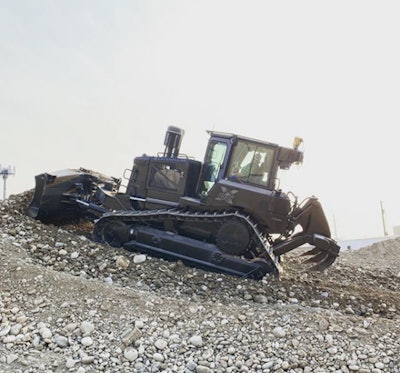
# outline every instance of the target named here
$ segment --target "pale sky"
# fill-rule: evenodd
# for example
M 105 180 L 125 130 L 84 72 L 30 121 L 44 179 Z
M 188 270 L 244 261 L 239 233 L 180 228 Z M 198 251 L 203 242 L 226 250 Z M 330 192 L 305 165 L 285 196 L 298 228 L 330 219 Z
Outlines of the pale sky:
M 16 175 L 7 179 L 7 196 L 33 188 L 35 175 L 67 168 L 85 167 L 120 178 L 125 168 L 131 168 L 134 157 L 145 153 L 154 155 L 163 149 L 164 132 L 169 125 L 185 128 L 182 151 L 202 161 L 208 138 L 207 129 L 236 133 L 288 146 L 296 135 L 304 139 L 304 164 L 294 167 L 282 176 L 281 187 L 284 191 L 292 191 L 302 199 L 313 194 L 320 198 L 335 237 L 339 239 L 363 238 L 383 236 L 380 202 L 384 205 L 387 231 L 392 234 L 393 225 L 400 225 L 400 3 L 396 0 L 297 1 L 171 0 L 125 0 L 115 1 L 93 0 L 0 0 L 0 164 L 16 166 Z

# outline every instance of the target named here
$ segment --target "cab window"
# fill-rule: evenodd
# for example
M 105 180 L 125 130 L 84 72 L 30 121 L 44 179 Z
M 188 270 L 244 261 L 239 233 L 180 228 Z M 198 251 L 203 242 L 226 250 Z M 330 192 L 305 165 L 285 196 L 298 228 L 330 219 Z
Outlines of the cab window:
M 271 170 L 274 153 L 274 149 L 261 145 L 248 143 L 243 141 L 238 141 L 233 151 L 228 171 L 228 178 L 232 180 L 236 180 L 247 183 L 256 184 L 265 187 L 268 185 L 268 178 Z
M 160 162 L 159 160 L 151 162 L 149 182 L 149 186 L 152 187 L 159 188 L 164 190 L 177 191 L 181 188 L 185 180 L 184 175 L 184 171 L 178 168 L 174 163 L 166 162 Z

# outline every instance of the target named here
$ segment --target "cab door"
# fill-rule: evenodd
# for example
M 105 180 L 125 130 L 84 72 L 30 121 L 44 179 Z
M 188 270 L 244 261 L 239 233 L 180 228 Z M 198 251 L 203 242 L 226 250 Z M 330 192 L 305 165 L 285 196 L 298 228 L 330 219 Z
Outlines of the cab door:
M 217 181 L 224 178 L 227 167 L 230 143 L 227 139 L 211 139 L 209 142 L 204 161 L 203 166 L 202 173 L 198 187 L 198 195 L 207 195 L 208 193 L 215 183 Z

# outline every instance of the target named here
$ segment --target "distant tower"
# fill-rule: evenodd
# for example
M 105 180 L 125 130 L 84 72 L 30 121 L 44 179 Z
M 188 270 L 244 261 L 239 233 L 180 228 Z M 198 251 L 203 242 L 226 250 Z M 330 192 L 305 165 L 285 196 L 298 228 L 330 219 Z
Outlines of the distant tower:
M 3 179 L 3 200 L 7 199 L 6 198 L 6 183 L 8 176 L 16 174 L 15 173 L 15 167 L 13 168 L 10 166 L 6 167 L 2 167 L 1 163 L 0 166 L 0 174 L 2 175 Z

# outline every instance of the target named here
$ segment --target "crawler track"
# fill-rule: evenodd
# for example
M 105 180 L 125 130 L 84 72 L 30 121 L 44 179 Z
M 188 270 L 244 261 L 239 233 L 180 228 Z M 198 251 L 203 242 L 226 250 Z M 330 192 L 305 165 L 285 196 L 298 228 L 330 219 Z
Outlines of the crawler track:
M 128 236 L 134 231 L 135 227 L 151 227 L 159 230 L 160 234 L 165 232 L 164 226 L 174 226 L 178 228 L 184 223 L 195 223 L 199 225 L 206 223 L 218 226 L 230 221 L 234 221 L 239 222 L 245 226 L 250 233 L 250 241 L 245 253 L 241 256 L 241 260 L 252 262 L 256 260 L 266 262 L 271 271 L 279 274 L 280 269 L 278 257 L 273 252 L 270 238 L 261 233 L 256 224 L 253 223 L 250 217 L 237 212 L 197 212 L 175 209 L 161 209 L 157 210 L 133 211 L 121 211 L 105 214 L 95 223 L 93 231 L 93 237 L 96 242 L 110 243 L 110 232 L 108 228 L 114 226 L 112 234 L 116 236 L 114 241 L 121 244 L 115 246 L 125 246 L 130 239 Z M 127 230 L 121 227 L 121 222 L 131 230 L 127 235 Z M 215 245 L 217 249 L 222 251 L 214 241 L 207 244 Z M 188 237 L 185 237 L 189 240 L 196 241 Z M 207 245 L 200 241 L 197 241 L 201 244 Z

